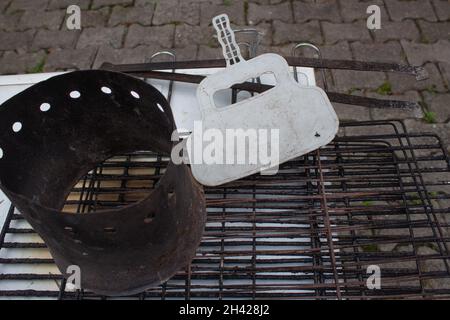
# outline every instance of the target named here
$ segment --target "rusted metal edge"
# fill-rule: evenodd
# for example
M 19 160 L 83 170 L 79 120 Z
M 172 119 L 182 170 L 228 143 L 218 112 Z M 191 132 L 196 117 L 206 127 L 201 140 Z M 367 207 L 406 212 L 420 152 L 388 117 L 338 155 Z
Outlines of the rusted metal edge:
M 420 108 L 419 103 L 406 101 L 392 100 L 384 100 L 340 93 L 332 92 L 326 92 L 332 102 L 367 107 L 384 109 L 382 108 L 401 109 L 411 109 Z M 127 72 L 128 74 L 140 77 L 151 79 L 169 80 L 173 81 L 191 83 L 199 83 L 206 77 L 201 75 L 194 75 L 179 73 L 173 73 L 158 71 L 147 71 L 145 72 Z M 234 85 L 230 88 L 252 92 L 261 93 L 270 89 L 274 86 L 249 82 L 245 82 L 243 83 Z
M 352 70 L 357 71 L 387 72 L 407 74 L 415 76 L 417 81 L 428 79 L 428 73 L 424 68 L 415 66 L 394 64 L 395 63 L 375 62 L 370 62 L 347 60 L 322 59 L 299 57 L 285 57 L 290 66 L 330 69 Z M 132 72 L 143 72 L 155 70 L 178 69 L 187 69 L 206 68 L 223 67 L 227 66 L 224 59 L 212 59 L 210 60 L 196 60 L 188 61 L 166 62 L 151 63 L 129 64 L 119 64 L 103 63 L 100 68 L 115 71 L 127 73 Z
M 136 204 L 96 210 L 90 214 L 74 214 L 64 209 L 64 204 L 73 185 L 93 167 L 117 155 L 149 150 L 162 155 L 169 155 L 174 145 L 170 138 L 176 124 L 169 103 L 156 88 L 139 79 L 124 74 L 99 70 L 88 70 L 65 73 L 38 83 L 16 95 L 2 104 L 0 110 L 0 145 L 5 152 L 0 162 L 0 188 L 45 243 L 32 243 L 31 248 L 48 248 L 61 274 L 67 278 L 68 266 L 77 265 L 82 271 L 80 286 L 102 295 L 132 295 L 161 284 L 190 263 L 200 243 L 206 221 L 205 201 L 203 187 L 195 181 L 187 164 L 177 165 L 170 161 L 164 167 L 164 172 L 155 169 L 154 189 Z M 0 248 L 15 246 L 26 247 L 26 243 L 4 242 L 6 233 L 15 230 L 4 226 L 0 234 Z M 39 102 L 37 110 L 27 112 L 37 101 L 48 101 L 51 106 L 51 112 L 39 112 Z M 19 136 L 8 130 L 9 124 L 20 119 L 25 125 Z M 93 195 L 81 193 L 76 198 L 97 202 Z M 10 222 L 15 213 L 10 209 L 6 222 Z M 83 179 L 83 187 L 94 184 Z M 101 170 L 95 169 L 92 174 L 97 175 Z

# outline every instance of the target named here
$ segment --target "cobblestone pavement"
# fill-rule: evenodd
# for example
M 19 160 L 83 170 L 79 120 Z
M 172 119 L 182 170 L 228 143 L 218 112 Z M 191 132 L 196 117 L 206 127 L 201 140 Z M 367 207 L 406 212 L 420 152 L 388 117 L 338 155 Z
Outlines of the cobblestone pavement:
M 264 0 L 97 0 L 0 0 L 0 74 L 9 74 L 72 69 L 96 68 L 103 62 L 123 63 L 143 62 L 153 53 L 162 49 L 172 49 L 177 55 L 178 60 L 219 57 L 222 53 L 213 37 L 214 30 L 210 25 L 211 17 L 222 12 L 228 13 L 235 27 L 253 27 L 264 33 L 260 52 L 276 52 L 289 54 L 294 43 L 307 40 L 321 46 L 324 57 L 405 63 L 425 66 L 431 79 L 418 83 L 411 77 L 393 74 L 338 71 L 327 73 L 332 90 L 375 97 L 417 100 L 422 102 L 422 109 L 411 111 L 381 110 L 335 104 L 341 119 L 356 120 L 401 118 L 408 119 L 407 124 L 414 129 L 439 132 L 445 141 L 450 145 L 450 90 L 450 0 L 416 0 L 411 1 L 389 0 Z M 371 3 L 381 6 L 382 30 L 369 31 L 366 26 L 366 9 Z M 67 17 L 66 8 L 72 4 L 77 4 L 81 9 L 81 30 L 68 30 L 65 21 Z

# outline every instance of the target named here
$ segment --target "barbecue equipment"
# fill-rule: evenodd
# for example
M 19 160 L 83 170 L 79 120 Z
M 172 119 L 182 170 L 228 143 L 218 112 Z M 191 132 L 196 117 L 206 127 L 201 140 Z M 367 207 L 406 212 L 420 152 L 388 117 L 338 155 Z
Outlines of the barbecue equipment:
M 284 57 L 290 66 L 299 67 L 308 67 L 320 69 L 332 69 L 347 70 L 362 71 L 385 72 L 405 74 L 414 76 L 418 81 L 427 79 L 429 76 L 426 70 L 422 67 L 382 62 L 372 62 L 352 60 L 338 60 L 301 57 Z M 170 62 L 148 63 L 126 64 L 116 65 L 106 62 L 101 65 L 101 69 L 108 69 L 113 68 L 117 71 L 134 73 L 152 70 L 179 69 L 210 68 L 218 68 L 226 66 L 226 60 L 222 59 L 211 59 L 207 60 L 183 61 L 178 61 L 174 63 Z
M 242 58 L 227 16 L 220 15 L 212 19 L 217 32 L 227 61 L 227 68 L 208 77 L 201 82 L 197 90 L 197 97 L 202 117 L 203 132 L 212 129 L 219 130 L 223 138 L 227 136 L 226 130 L 269 130 L 279 130 L 279 141 L 267 141 L 267 154 L 279 153 L 276 163 L 262 163 L 260 157 L 254 163 L 247 160 L 243 163 L 229 162 L 213 163 L 197 162 L 197 158 L 203 154 L 194 153 L 198 148 L 193 144 L 200 144 L 203 137 L 194 131 L 188 139 L 188 150 L 192 172 L 195 178 L 204 185 L 215 186 L 241 178 L 282 163 L 325 145 L 333 139 L 339 127 L 339 122 L 336 114 L 331 104 L 323 90 L 315 86 L 303 86 L 297 83 L 291 75 L 288 64 L 282 57 L 274 54 L 265 54 L 247 61 Z M 257 77 L 265 73 L 273 73 L 278 84 L 272 89 L 261 94 L 232 105 L 218 108 L 214 100 L 214 94 L 223 89 L 229 88 L 234 84 L 243 82 L 248 79 Z M 214 141 L 216 151 L 223 150 L 221 154 L 228 158 L 228 151 L 229 141 Z M 250 145 L 242 150 L 245 154 L 258 154 L 262 144 L 258 139 L 258 145 Z
M 168 164 L 154 183 L 154 190 L 139 202 L 108 210 L 98 210 L 94 213 L 83 215 L 61 212 L 67 195 L 78 180 L 96 165 L 118 154 L 145 151 L 157 152 L 162 155 L 169 155 L 172 147 L 171 136 L 175 126 L 170 106 L 158 90 L 138 79 L 122 74 L 106 71 L 80 71 L 54 77 L 31 87 L 7 101 L 0 107 L 0 145 L 2 152 L 0 163 L 0 187 L 47 244 L 60 272 L 65 275 L 68 266 L 77 265 L 81 270 L 81 285 L 98 293 L 113 295 L 136 293 L 167 280 L 176 272 L 189 263 L 200 241 L 206 219 L 202 187 L 193 180 L 188 166 Z
M 225 299 L 229 298 L 252 299 L 441 299 L 450 298 L 449 246 L 450 188 L 450 161 L 440 139 L 436 134 L 408 132 L 400 121 L 374 121 L 355 123 L 341 123 L 342 129 L 334 141 L 325 147 L 284 164 L 276 176 L 253 176 L 219 187 L 205 187 L 208 217 L 201 244 L 192 262 L 168 281 L 131 297 L 137 299 L 189 299 L 202 298 Z M 0 297 L 79 299 L 107 299 L 89 290 L 74 290 L 56 268 L 46 246 L 16 208 L 11 206 L 0 234 Z M 150 152 L 120 155 L 99 165 L 76 184 L 65 203 L 64 210 L 83 214 L 130 205 L 148 196 L 167 165 L 168 159 L 163 155 Z M 225 60 L 204 60 L 128 65 L 106 65 L 115 70 L 138 76 L 180 81 L 182 77 L 152 70 L 200 68 L 225 66 Z M 415 73 L 416 67 L 381 63 L 292 58 L 287 58 L 290 64 L 315 67 Z M 382 272 L 381 290 L 369 290 L 366 285 L 368 265 L 379 265 Z M 366 107 L 390 106 L 379 99 L 361 100 Z M 353 103 L 362 97 L 342 95 L 344 101 Z M 176 83 L 174 95 L 184 90 L 185 83 Z M 192 106 L 186 106 L 186 111 L 192 112 Z
M 450 298 L 449 246 L 450 198 L 450 162 L 439 137 L 434 134 L 408 132 L 400 121 L 375 121 L 355 123 L 341 123 L 342 130 L 333 142 L 321 149 L 282 165 L 277 175 L 248 177 L 224 186 L 205 188 L 208 217 L 202 241 L 191 264 L 168 281 L 130 298 L 139 299 L 193 299 L 197 298 L 236 299 L 441 299 Z M 48 256 L 46 247 L 25 222 L 19 212 L 12 207 L 0 237 L 2 273 L 0 277 L 0 296 L 25 298 L 96 299 L 106 298 L 86 290 L 71 290 L 54 267 L 54 261 Z M 106 161 L 80 180 L 65 204 L 68 210 L 88 215 L 92 212 L 111 209 L 134 203 L 152 191 L 152 187 L 136 188 L 132 182 L 146 183 L 159 179 L 159 171 L 167 165 L 167 160 L 156 153 L 128 154 Z M 366 287 L 368 265 L 378 265 L 381 269 L 381 290 L 371 290 Z M 119 183 L 112 188 L 107 183 L 114 180 Z

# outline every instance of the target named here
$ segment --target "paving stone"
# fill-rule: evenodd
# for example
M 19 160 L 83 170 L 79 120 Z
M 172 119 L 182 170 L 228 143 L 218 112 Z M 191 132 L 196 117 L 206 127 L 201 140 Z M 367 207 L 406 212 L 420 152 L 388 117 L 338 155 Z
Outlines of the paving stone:
M 259 45 L 271 46 L 272 40 L 272 24 L 268 23 L 261 23 L 256 26 L 239 26 L 232 23 L 231 27 L 235 32 L 235 36 L 236 40 L 240 45 L 241 53 L 245 58 L 248 57 L 249 43 L 255 43 L 255 34 L 246 32 L 250 30 L 254 30 L 258 32 L 259 36 Z M 200 38 L 203 39 L 200 42 L 194 39 L 194 42 L 207 44 L 207 46 L 214 48 L 220 47 L 220 45 L 215 34 L 215 32 L 211 27 L 205 28 L 205 26 L 202 26 Z M 186 42 L 182 39 L 179 39 L 177 43 Z M 175 27 L 179 29 L 179 26 Z M 206 38 L 209 41 L 205 41 Z M 241 30 L 244 32 L 239 32 Z
M 147 26 L 147 25 L 151 25 L 152 20 L 154 12 L 153 6 L 137 7 L 129 7 L 115 6 L 112 11 L 110 19 L 108 24 L 111 26 L 116 26 L 120 24 L 131 24 L 136 23 Z
M 109 9 L 110 8 L 104 7 L 103 8 L 95 10 L 82 11 L 81 22 L 81 24 L 82 28 L 91 27 L 101 27 L 105 26 L 110 14 Z
M 436 23 L 428 22 L 423 20 L 419 20 L 418 22 L 422 32 L 422 41 L 429 42 L 435 42 L 441 39 L 443 40 L 450 39 L 450 22 L 444 22 Z
M 32 11 L 26 11 L 22 16 L 19 23 L 18 29 L 25 30 L 35 28 L 46 28 L 52 30 L 56 30 L 60 28 L 62 24 L 65 15 L 65 11 L 61 10 L 56 10 L 52 11 L 40 11 L 36 12 Z
M 249 27 L 244 25 L 240 26 L 233 24 L 231 26 L 233 30 L 248 30 L 253 29 L 259 32 L 260 36 L 260 44 L 267 45 L 271 45 L 273 38 L 273 28 L 271 23 L 260 22 L 258 25 Z M 254 35 L 250 34 L 243 32 L 245 33 L 235 33 L 237 43 L 244 42 L 249 43 L 250 41 L 254 41 Z
M 46 9 L 48 5 L 49 0 L 13 0 L 7 9 L 7 12 L 26 11 L 42 11 Z
M 402 48 L 399 42 L 395 41 L 391 41 L 383 44 L 378 43 L 376 44 L 368 44 L 359 42 L 355 42 L 351 44 L 352 51 L 355 59 L 362 61 L 376 61 L 380 62 L 405 63 L 406 61 L 405 57 L 402 57 Z
M 427 189 L 433 205 L 437 209 L 446 202 L 450 205 L 450 189 L 446 188 L 443 188 L 444 183 L 449 185 L 450 181 L 450 173 L 445 161 L 439 160 L 433 161 L 419 161 L 419 169 L 425 169 L 422 174 L 425 181 L 440 182 L 435 185 L 428 184 Z M 415 139 L 415 144 L 430 145 L 437 145 L 439 141 L 434 137 L 425 137 L 420 139 Z M 449 223 L 450 221 L 449 209 L 446 214 L 437 214 L 437 219 L 442 222 Z M 429 155 L 442 156 L 443 154 L 442 150 L 439 147 L 427 150 Z M 449 198 L 447 199 L 442 199 L 443 192 L 447 191 Z M 432 169 L 434 172 L 424 172 L 428 169 Z M 447 227 L 447 232 L 450 231 L 450 227 Z M 425 150 L 421 150 L 423 153 Z M 450 206 L 446 207 L 450 209 Z
M 442 259 L 421 259 L 419 262 L 419 267 L 421 272 L 425 273 L 442 272 L 446 272 L 446 260 Z M 450 280 L 446 276 L 442 277 L 427 279 L 423 281 L 425 289 L 435 289 L 433 290 L 443 289 L 445 290 L 450 287 Z M 420 247 L 418 250 L 418 254 L 422 256 L 427 256 L 432 255 L 434 256 L 439 255 L 439 252 L 428 247 Z M 436 243 L 433 244 L 436 246 Z
M 422 90 L 442 92 L 446 92 L 447 90 L 446 86 L 437 66 L 433 63 L 427 63 L 424 67 L 429 74 L 429 78 L 421 81 L 417 81 L 414 76 L 396 73 L 388 73 L 388 80 L 391 86 L 394 93 L 402 93 L 411 90 Z
M 370 120 L 370 114 L 369 109 L 365 107 L 349 105 L 337 103 L 333 103 L 333 106 L 338 116 L 339 120 L 344 121 L 366 121 Z
M 316 44 L 322 44 L 323 40 L 319 23 L 318 21 L 312 21 L 298 25 L 293 24 L 289 24 L 279 21 L 274 21 L 273 24 L 274 33 L 273 34 L 273 44 L 276 45 L 284 44 L 294 42 L 308 42 Z
M 408 18 L 415 19 L 424 19 L 428 21 L 437 21 L 437 18 L 432 7 L 430 1 L 426 0 L 402 1 L 396 0 L 390 0 L 386 2 L 387 8 L 391 18 L 395 21 L 401 21 Z
M 422 119 L 424 115 L 422 110 L 419 106 L 418 108 L 404 110 L 400 109 L 383 109 L 371 108 L 370 113 L 373 120 L 379 120 L 402 119 L 406 119 L 411 118 Z M 405 101 L 418 102 L 422 99 L 417 91 L 409 91 L 402 95 L 381 95 L 374 92 L 369 92 L 365 94 L 368 97 L 384 100 L 394 100 Z
M 198 25 L 200 22 L 200 4 L 197 2 L 184 1 L 178 0 L 166 0 L 157 3 L 156 8 L 154 15 L 153 22 L 154 25 L 160 25 L 172 23 L 184 23 L 192 25 Z
M 172 53 L 176 56 L 177 61 L 191 60 L 195 60 L 197 56 L 197 46 L 195 45 L 180 49 L 167 49 L 156 46 L 146 46 L 142 45 L 135 48 L 114 49 L 109 47 L 101 47 L 98 52 L 94 64 L 94 68 L 99 68 L 103 63 L 107 62 L 116 64 L 129 63 L 139 63 L 150 62 L 152 55 L 160 51 L 168 51 Z M 167 56 L 161 56 L 152 61 L 171 61 L 171 58 Z
M 149 27 L 145 27 L 135 24 L 134 24 L 129 27 L 125 42 L 125 46 L 131 48 L 135 47 L 139 45 L 152 45 L 150 46 L 158 45 L 164 48 L 169 48 L 173 47 L 175 26 L 171 25 Z
M 337 92 L 348 93 L 357 89 L 375 89 L 380 87 L 386 80 L 385 74 L 378 72 L 355 71 L 345 70 L 333 70 L 332 72 L 334 80 L 334 87 Z
M 363 20 L 367 21 L 369 14 L 367 14 L 367 8 L 371 5 L 378 5 L 381 10 L 381 18 L 383 23 L 388 20 L 388 15 L 386 9 L 382 0 L 371 0 L 370 2 L 366 2 L 358 0 L 345 0 L 340 2 L 341 14 L 345 22 L 352 22 L 356 20 Z
M 447 0 L 432 0 L 432 2 L 436 10 L 437 17 L 442 21 L 446 21 L 450 20 L 450 2 Z
M 91 2 L 91 0 L 50 0 L 50 2 L 47 9 L 49 10 L 62 9 L 66 9 L 71 5 L 77 5 L 79 6 L 81 10 L 86 10 L 88 9 Z
M 202 25 L 210 25 L 212 18 L 220 14 L 224 13 L 228 15 L 231 22 L 237 25 L 246 25 L 245 17 L 244 2 L 242 1 L 231 1 L 228 5 L 224 5 L 222 0 L 221 4 L 206 2 L 202 2 L 200 5 L 200 20 Z
M 401 43 L 407 56 L 407 58 L 410 64 L 419 66 L 431 61 L 435 61 L 433 45 L 418 43 L 411 42 L 402 40 Z
M 21 16 L 24 13 L 18 12 L 10 14 L 0 14 L 0 31 L 14 31 L 18 29 Z
M 110 28 L 84 28 L 80 36 L 76 47 L 79 49 L 91 46 L 97 46 L 108 45 L 114 48 L 118 48 L 122 46 L 122 40 L 124 36 L 125 32 L 125 27 L 121 26 Z
M 93 2 L 91 8 L 93 9 L 97 9 L 104 6 L 123 5 L 131 5 L 133 2 L 133 0 L 93 0 Z
M 108 46 L 103 46 L 99 48 L 99 49 L 94 62 L 93 68 L 99 68 L 102 64 L 106 62 L 115 64 L 134 63 L 142 63 L 147 62 L 150 57 L 155 53 L 163 49 L 158 46 L 139 46 L 135 48 L 129 48 L 115 49 Z
M 41 51 L 33 53 L 23 53 L 19 54 L 13 51 L 7 51 L 0 60 L 0 74 L 21 74 L 30 72 L 35 66 L 39 64 L 44 60 L 46 55 L 44 51 Z
M 32 43 L 31 49 L 34 50 L 41 49 L 62 48 L 66 49 L 75 47 L 78 38 L 81 32 L 78 30 L 39 30 L 36 35 Z
M 358 21 L 353 23 L 340 24 L 325 22 L 322 23 L 323 30 L 326 43 L 331 44 L 335 43 L 342 40 L 357 41 L 371 41 L 371 37 L 367 28 L 365 22 Z
M 196 44 L 200 44 L 214 46 L 218 41 L 213 38 L 215 32 L 210 28 L 206 28 L 202 26 L 194 26 L 183 24 L 175 26 L 175 47 L 178 48 L 186 47 L 190 45 Z
M 305 22 L 311 20 L 319 20 L 333 22 L 338 22 L 342 21 L 339 11 L 337 1 L 331 0 L 316 2 L 307 3 L 298 1 L 293 2 L 293 8 L 295 20 L 297 23 L 301 22 Z
M 331 59 L 352 60 L 352 54 L 349 43 L 346 41 L 341 41 L 337 43 L 332 45 L 326 45 L 320 46 L 321 53 L 323 58 L 326 59 Z
M 0 32 L 0 50 L 6 51 L 9 50 L 27 49 L 30 45 L 36 31 L 30 30 L 23 32 Z
M 275 53 L 284 56 L 290 56 L 292 53 L 292 49 L 294 46 L 294 44 L 287 44 L 289 45 L 275 46 L 271 46 L 261 45 L 259 48 L 258 52 L 259 54 L 268 53 Z
M 284 1 L 285 0 L 249 0 L 246 2 L 259 4 L 261 5 L 278 4 Z
M 450 121 L 450 93 L 440 94 L 430 93 L 426 93 L 425 101 L 428 107 L 428 110 L 435 113 L 436 122 L 443 123 Z
M 432 45 L 433 56 L 434 56 L 435 61 L 450 62 L 450 41 L 448 40 L 439 40 L 439 41 Z
M 444 62 L 448 62 L 450 55 L 450 41 L 442 40 L 439 41 L 434 44 L 421 44 L 415 43 L 408 41 L 402 40 L 401 43 L 408 59 L 409 63 L 418 66 L 422 65 L 427 62 L 433 61 Z
M 174 54 L 175 54 L 177 61 L 195 60 L 197 59 L 198 47 L 197 45 L 190 45 L 183 48 L 172 48 L 167 51 L 169 51 Z M 159 58 L 158 57 L 159 61 L 162 61 L 163 57 Z M 166 61 L 171 58 L 166 57 L 165 60 Z
M 221 49 L 203 45 L 200 45 L 198 51 L 198 59 L 202 60 L 203 59 L 223 59 L 222 51 Z
M 135 0 L 135 2 L 134 2 L 136 7 L 153 6 L 153 9 L 160 0 Z
M 345 128 L 345 132 L 346 136 L 352 136 L 350 137 L 365 135 L 382 135 L 387 133 L 385 132 L 393 133 L 392 128 L 391 126 L 387 125 L 374 125 L 370 126 L 363 126 L 349 127 Z M 393 219 L 392 215 L 383 215 L 384 220 L 388 220 L 389 218 Z
M 441 71 L 447 86 L 447 89 L 450 89 L 450 62 L 446 63 L 445 62 L 441 62 L 440 64 L 439 62 L 439 68 Z
M 317 70 L 314 70 L 315 75 L 316 85 L 322 88 L 323 89 L 325 89 L 324 80 L 325 79 L 326 79 L 328 87 L 329 88 L 333 88 L 333 79 L 332 72 L 329 70 L 319 70 L 315 69 Z
M 251 25 L 256 25 L 263 21 L 269 21 L 278 20 L 289 23 L 293 22 L 291 6 L 289 2 L 286 2 L 281 4 L 275 5 L 258 5 L 251 2 L 248 6 L 248 23 Z
M 437 134 L 442 140 L 445 148 L 450 153 L 450 123 L 443 124 L 430 124 L 420 120 L 405 119 L 404 121 L 405 125 L 408 129 L 409 132 L 420 133 L 428 132 Z
M 48 56 L 46 62 L 44 69 L 46 71 L 69 70 L 77 70 L 90 69 L 94 61 L 95 56 L 98 48 L 91 47 L 87 47 L 82 49 L 56 49 L 51 51 Z
M 407 20 L 400 22 L 395 22 L 383 21 L 380 30 L 371 30 L 370 32 L 374 35 L 375 41 L 380 42 L 384 42 L 390 40 L 405 40 L 418 41 L 420 38 L 420 34 L 419 30 L 416 25 L 412 20 Z
M 2 13 L 6 8 L 12 0 L 3 0 L 5 1 L 0 1 L 0 13 Z
M 440 199 L 436 201 L 437 203 L 436 207 L 440 209 L 445 209 L 446 211 L 444 212 L 450 212 L 450 199 L 446 198 L 448 199 Z M 447 234 L 450 234 L 450 227 L 448 227 L 450 224 L 450 215 L 446 213 L 445 213 L 438 215 L 438 220 L 442 223 L 448 225 L 445 229 Z M 445 181 L 446 184 L 450 183 L 450 179 L 445 180 L 441 178 L 436 179 L 439 181 Z M 442 188 L 440 188 L 441 190 L 437 190 L 436 192 L 442 192 Z M 444 193 L 448 195 L 447 191 Z

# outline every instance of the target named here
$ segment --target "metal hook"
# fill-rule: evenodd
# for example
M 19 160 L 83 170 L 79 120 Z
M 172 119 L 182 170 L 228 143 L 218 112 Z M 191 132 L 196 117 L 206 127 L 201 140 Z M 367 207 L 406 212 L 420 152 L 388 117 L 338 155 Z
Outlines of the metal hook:
M 152 62 L 156 57 L 164 55 L 169 56 L 171 57 L 173 62 L 176 62 L 176 56 L 173 52 L 167 51 L 161 51 L 157 52 L 150 57 L 147 62 Z M 173 86 L 174 81 L 173 83 L 172 79 L 169 83 L 169 87 L 168 92 L 167 99 L 169 103 L 170 104 L 172 96 Z M 172 73 L 175 73 L 176 69 L 172 69 Z M 146 79 L 145 79 L 143 80 L 148 80 Z
M 298 43 L 292 50 L 292 56 L 296 56 L 296 52 L 299 48 L 304 47 L 309 47 L 316 51 L 320 60 L 321 64 L 323 60 L 321 52 L 319 48 L 313 44 L 304 42 L 305 43 Z M 323 76 L 324 87 L 327 92 L 328 90 L 328 85 L 324 69 L 322 68 L 321 67 L 322 78 Z M 297 82 L 298 82 L 298 76 L 297 67 L 294 67 L 294 77 Z
M 238 44 L 246 44 L 248 47 L 248 51 L 249 57 L 250 59 L 256 57 L 257 53 L 261 40 L 262 33 L 255 29 L 249 28 L 245 28 L 247 29 L 240 29 L 234 30 L 235 35 L 236 34 L 238 33 L 243 34 L 249 34 L 253 36 L 249 42 L 241 42 Z

